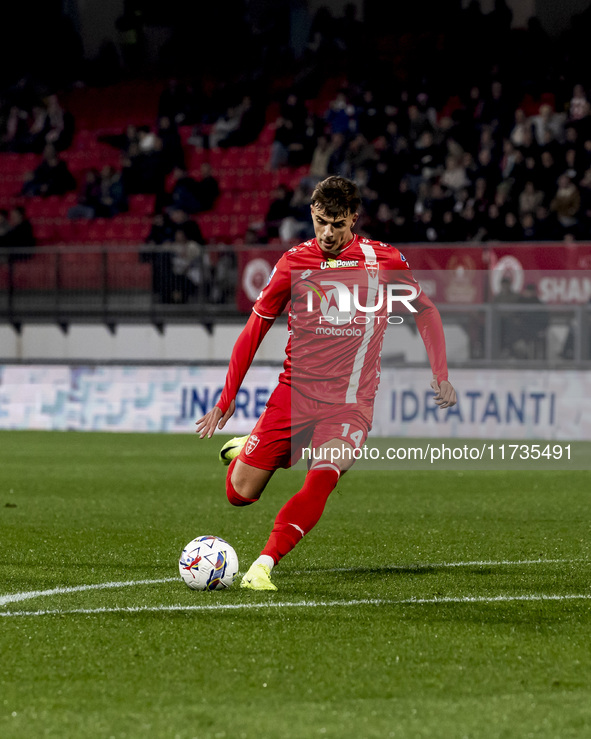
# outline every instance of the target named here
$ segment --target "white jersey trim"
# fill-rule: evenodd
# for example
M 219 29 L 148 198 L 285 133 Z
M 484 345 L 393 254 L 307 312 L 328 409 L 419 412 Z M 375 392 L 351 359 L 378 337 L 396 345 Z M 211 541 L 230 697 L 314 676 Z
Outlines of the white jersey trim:
M 355 357 L 346 393 L 345 403 L 356 403 L 363 368 L 369 344 L 375 332 L 373 320 L 365 325 L 364 335 Z M 379 271 L 373 276 L 367 271 L 368 288 L 367 305 L 375 305 L 376 296 L 379 285 Z M 367 263 L 377 263 L 376 253 L 371 245 L 360 240 L 359 244 L 364 254 Z
M 266 320 L 274 320 L 278 317 L 276 316 L 267 316 L 260 314 L 257 310 L 253 308 L 253 312 L 258 316 Z

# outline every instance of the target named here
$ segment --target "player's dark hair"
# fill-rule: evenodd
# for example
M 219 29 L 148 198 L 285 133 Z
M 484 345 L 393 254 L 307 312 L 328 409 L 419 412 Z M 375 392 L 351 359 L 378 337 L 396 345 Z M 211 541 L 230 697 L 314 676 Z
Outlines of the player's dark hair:
M 321 211 L 335 219 L 350 214 L 357 213 L 361 204 L 361 196 L 357 185 L 352 181 L 346 178 L 337 176 L 330 176 L 318 184 L 312 194 L 311 199 L 312 204 Z

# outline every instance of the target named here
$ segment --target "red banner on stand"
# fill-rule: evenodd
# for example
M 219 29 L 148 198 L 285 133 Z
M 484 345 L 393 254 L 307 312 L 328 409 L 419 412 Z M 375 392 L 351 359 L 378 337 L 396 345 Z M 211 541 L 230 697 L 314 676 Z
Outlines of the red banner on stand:
M 237 309 L 242 312 L 249 313 L 260 292 L 266 285 L 276 263 L 286 250 L 279 250 L 272 248 L 253 248 L 248 250 L 238 251 L 238 282 L 236 292 Z
M 583 304 L 591 301 L 591 243 L 489 243 L 476 246 L 448 245 L 401 244 L 396 247 L 405 255 L 415 275 L 425 291 L 437 304 L 481 303 L 497 294 L 503 277 L 509 276 L 514 292 L 520 293 L 526 284 L 535 284 L 541 302 L 557 304 Z M 239 278 L 237 289 L 237 306 L 240 311 L 249 312 L 260 291 L 266 285 L 275 264 L 284 251 L 273 248 L 254 248 L 238 253 Z

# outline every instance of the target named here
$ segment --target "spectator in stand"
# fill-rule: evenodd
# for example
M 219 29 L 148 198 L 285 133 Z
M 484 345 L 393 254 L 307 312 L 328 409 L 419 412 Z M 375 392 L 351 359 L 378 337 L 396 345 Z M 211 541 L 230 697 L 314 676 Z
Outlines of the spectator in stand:
M 167 116 L 161 116 L 158 121 L 158 137 L 162 142 L 162 154 L 164 171 L 167 173 L 171 172 L 175 167 L 179 167 L 183 168 L 185 165 L 185 157 L 181 139 L 176 122 Z
M 326 124 L 328 129 L 331 134 L 341 134 L 346 137 L 353 135 L 357 132 L 357 123 L 355 106 L 349 103 L 345 92 L 341 90 L 330 103 L 325 119 Z
M 580 214 L 581 220 L 587 224 L 587 230 L 588 232 L 591 225 L 591 168 L 586 170 L 579 184 L 579 190 L 581 199 Z
M 195 178 L 189 175 L 187 171 L 183 168 L 178 167 L 173 170 L 173 187 L 170 197 L 170 201 L 173 206 L 179 208 L 189 214 L 195 214 L 201 210 L 201 205 L 199 195 L 199 184 Z
M 121 150 L 122 152 L 129 153 L 133 145 L 138 145 L 139 134 L 136 126 L 130 123 L 126 127 L 125 131 L 119 134 L 107 134 L 98 136 L 98 141 L 100 141 Z
M 297 157 L 303 149 L 301 138 L 292 120 L 279 116 L 274 124 L 275 131 L 274 140 L 271 146 L 270 158 L 268 167 L 272 171 L 291 164 L 294 157 Z
M 310 183 L 307 178 L 303 178 L 298 184 L 293 193 L 290 203 L 290 212 L 288 216 L 284 218 L 279 227 L 279 236 L 283 243 L 290 244 L 301 242 L 314 237 L 314 229 L 310 219 L 310 205 L 311 197 L 314 187 Z
M 562 238 L 564 230 L 557 221 L 555 214 L 550 212 L 544 205 L 540 205 L 536 210 L 535 217 L 536 240 L 545 241 L 556 241 Z
M 229 107 L 224 115 L 220 116 L 214 124 L 209 135 L 209 146 L 213 149 L 232 146 L 244 146 L 256 140 L 264 124 L 263 112 L 260 106 L 254 104 L 251 96 L 244 96 L 239 104 Z
M 588 115 L 589 108 L 589 104 L 584 87 L 580 84 L 576 84 L 573 89 L 573 93 L 569 105 L 568 113 L 570 121 L 579 121 Z
M 172 204 L 190 214 L 207 211 L 213 208 L 220 193 L 219 183 L 212 173 L 211 165 L 203 162 L 200 169 L 201 179 L 197 180 L 190 176 L 184 169 L 176 168 L 173 173 L 174 179 L 174 184 L 171 196 Z
M 520 216 L 530 213 L 533 214 L 539 205 L 541 205 L 544 199 L 544 194 L 541 190 L 536 190 L 533 181 L 528 180 L 518 197 L 518 208 Z
M 109 218 L 128 210 L 128 205 L 127 194 L 125 190 L 122 174 L 109 165 L 105 165 L 101 171 L 100 178 L 100 201 L 95 210 L 97 217 Z
M 348 142 L 343 165 L 344 176 L 354 180 L 358 170 L 361 168 L 367 169 L 377 159 L 375 149 L 368 142 L 363 135 L 358 134 Z
M 296 137 L 302 137 L 308 116 L 308 110 L 304 102 L 294 93 L 290 93 L 280 107 L 279 117 L 284 120 L 290 121 Z
M 491 200 L 491 192 L 487 182 L 484 178 L 477 178 L 474 184 L 473 206 L 478 217 L 484 217 L 488 210 Z
M 472 204 L 468 202 L 462 211 L 459 220 L 459 230 L 463 235 L 462 241 L 470 241 L 479 242 L 485 239 L 486 235 L 486 231 L 481 224 L 479 220 Z
M 457 216 L 453 210 L 450 210 L 443 213 L 441 225 L 439 231 L 439 242 L 449 243 L 460 242 L 463 236 Z
M 394 210 L 388 204 L 381 202 L 378 207 L 374 218 L 372 218 L 371 223 L 367 230 L 371 232 L 373 238 L 386 243 L 393 243 L 397 236 L 397 229 L 394 220 Z
M 433 242 L 438 241 L 439 236 L 433 220 L 433 215 L 430 209 L 425 208 L 418 217 L 415 222 L 414 235 L 413 241 L 420 243 Z
M 531 118 L 531 122 L 534 133 L 535 139 L 539 146 L 546 147 L 550 140 L 558 141 L 562 140 L 565 115 L 555 113 L 550 105 L 544 104 L 539 107 L 539 113 Z
M 10 228 L 8 211 L 4 209 L 0 209 L 0 249 L 4 246 L 8 246 L 5 237 L 8 232 Z M 2 254 L 0 251 L 0 256 Z
M 146 238 L 146 244 L 157 245 L 162 245 L 163 243 L 172 239 L 174 230 L 172 222 L 167 213 L 157 212 L 152 217 L 150 230 Z
M 144 192 L 143 174 L 141 170 L 140 161 L 140 154 L 137 142 L 132 142 L 127 150 L 123 155 L 121 159 L 122 175 L 125 189 L 128 194 L 136 194 Z
M 367 89 L 362 92 L 361 98 L 357 106 L 356 116 L 358 121 L 358 130 L 368 141 L 373 142 L 385 129 L 385 125 L 384 117 L 381 113 L 374 94 L 372 90 Z
M 497 241 L 501 240 L 503 227 L 503 218 L 497 203 L 493 202 L 489 205 L 486 217 L 482 222 L 483 226 L 481 236 L 483 241 Z
M 149 126 L 145 125 L 137 128 L 138 140 L 138 147 L 141 154 L 149 153 L 155 149 L 156 145 L 157 136 L 155 132 L 151 131 Z
M 153 217 L 150 231 L 146 239 L 146 244 L 150 246 L 140 252 L 140 261 L 152 265 L 152 294 L 163 303 L 168 303 L 172 302 L 173 279 L 172 274 L 172 252 L 162 247 L 165 243 L 171 241 L 174 235 L 173 223 L 166 213 L 155 213 Z
M 27 150 L 28 125 L 27 127 L 28 117 L 26 112 L 14 104 L 10 109 L 4 125 L 1 141 L 1 147 L 2 151 L 17 153 L 23 152 Z
M 311 181 L 315 183 L 320 182 L 328 176 L 328 166 L 333 149 L 331 143 L 326 135 L 319 135 L 317 142 L 313 152 L 308 175 Z
M 469 186 L 471 184 L 463 164 L 462 158 L 450 155 L 446 157 L 445 168 L 441 177 L 441 184 L 454 192 Z
M 22 189 L 22 194 L 28 196 L 40 196 L 62 195 L 76 188 L 76 181 L 67 166 L 66 162 L 60 159 L 53 146 L 47 145 L 44 150 L 42 161 L 34 171 L 26 175 L 25 182 Z
M 549 325 L 549 316 L 546 308 L 521 314 L 518 321 L 520 332 L 520 336 L 512 347 L 514 354 L 519 358 L 527 358 L 546 359 L 547 330 Z M 525 286 L 517 302 L 523 305 L 529 305 L 544 306 L 538 296 L 536 284 L 530 283 Z
M 481 122 L 490 126 L 493 134 L 494 139 L 500 141 L 506 135 L 510 133 L 513 123 L 514 109 L 508 95 L 505 94 L 501 80 L 496 80 L 492 82 L 489 96 L 485 99 L 481 115 Z
M 178 123 L 182 123 L 185 121 L 187 108 L 189 104 L 189 93 L 186 85 L 180 83 L 178 79 L 170 77 L 167 81 L 158 101 L 158 118 L 166 117 Z
M 500 170 L 502 180 L 507 180 L 513 177 L 516 173 L 516 169 L 523 160 L 522 156 L 509 139 L 505 139 L 502 146 L 503 150 L 503 154 L 500 161 Z
M 522 239 L 525 241 L 535 241 L 537 238 L 537 230 L 534 216 L 532 212 L 526 212 L 521 215 L 520 222 L 522 233 Z
M 550 204 L 550 210 L 555 213 L 558 221 L 565 231 L 572 228 L 577 225 L 578 221 L 577 216 L 579 212 L 581 201 L 580 195 L 578 189 L 567 174 L 562 174 L 558 179 L 556 193 Z
M 514 125 L 510 133 L 509 138 L 515 148 L 520 149 L 525 145 L 526 136 L 528 132 L 531 132 L 531 126 L 524 111 L 520 108 L 515 111 L 515 118 Z
M 345 163 L 345 159 L 347 151 L 347 139 L 344 134 L 340 133 L 332 134 L 331 145 L 331 149 L 332 149 L 328 165 L 329 175 L 340 175 L 344 171 Z
M 157 197 L 156 207 L 159 208 L 164 198 L 166 173 L 162 149 L 162 142 L 160 138 L 155 136 L 150 148 L 138 154 L 135 161 L 136 171 L 138 179 L 136 185 L 136 192 L 143 193 L 156 193 Z
M 265 121 L 265 113 L 264 106 L 257 103 L 249 96 L 244 96 L 239 106 L 239 119 L 237 127 L 229 131 L 227 135 L 218 141 L 218 146 L 225 148 L 236 146 L 246 146 L 256 141 L 263 128 Z
M 27 218 L 25 208 L 18 206 L 11 209 L 8 216 L 8 229 L 4 235 L 3 240 L 4 246 L 10 249 L 23 249 L 23 253 L 10 254 L 9 260 L 19 261 L 30 258 L 32 255 L 31 247 L 35 247 L 36 243 L 31 222 Z
M 267 241 L 279 237 L 279 229 L 283 220 L 292 215 L 291 202 L 294 193 L 285 184 L 280 184 L 271 192 L 271 201 L 265 217 L 265 228 Z
M 47 109 L 42 103 L 33 106 L 30 119 L 27 134 L 21 137 L 22 143 L 21 150 L 41 154 L 46 145 L 46 139 L 49 129 L 49 123 Z
M 416 193 L 411 189 L 408 178 L 403 178 L 398 185 L 398 191 L 393 198 L 393 202 L 399 213 L 406 219 L 410 221 L 414 214 L 417 197 Z
M 426 180 L 441 173 L 443 169 L 443 158 L 441 148 L 435 143 L 433 135 L 430 131 L 425 131 L 421 135 L 415 146 L 412 156 L 411 169 L 409 179 L 412 190 L 417 191 L 421 181 Z
M 189 217 L 187 213 L 181 209 L 175 208 L 171 208 L 167 211 L 171 222 L 172 230 L 175 232 L 180 229 L 185 233 L 188 241 L 193 241 L 203 246 L 207 243 L 197 222 Z
M 62 108 L 58 100 L 57 95 L 53 94 L 46 99 L 47 123 L 48 129 L 45 138 L 46 143 L 54 146 L 57 151 L 62 151 L 68 148 L 72 143 L 74 132 L 74 119 L 71 113 Z
M 95 217 L 97 210 L 100 206 L 102 192 L 101 191 L 101 181 L 99 172 L 94 167 L 85 173 L 83 181 L 79 189 L 77 204 L 69 209 L 67 215 L 71 219 L 91 219 Z
M 524 235 L 517 217 L 513 211 L 510 210 L 505 212 L 502 226 L 500 230 L 500 240 L 506 242 L 521 241 Z
M 210 164 L 205 162 L 201 164 L 200 173 L 200 178 L 198 182 L 198 187 L 199 209 L 201 212 L 211 210 L 214 206 L 220 194 L 220 189 L 218 181 L 214 175 Z
M 537 169 L 535 183 L 536 187 L 545 193 L 545 201 L 549 202 L 555 189 L 559 172 L 552 154 L 548 151 L 543 151 L 540 158 L 540 163 Z
M 432 139 L 434 131 L 434 127 L 427 113 L 420 110 L 418 105 L 409 105 L 407 112 L 408 120 L 407 126 L 408 130 L 408 138 L 411 143 L 415 143 L 418 147 L 421 139 L 425 134 L 430 134 Z
M 586 168 L 583 153 L 574 148 L 568 148 L 564 153 L 564 161 L 565 173 L 576 183 L 578 183 L 584 174 Z
M 205 298 L 206 287 L 210 284 L 209 263 L 203 245 L 195 241 L 188 239 L 185 229 L 177 228 L 174 234 L 174 239 L 172 243 L 168 242 L 168 247 L 172 254 L 172 288 L 170 296 L 173 303 L 185 303 L 189 300 L 196 298 Z

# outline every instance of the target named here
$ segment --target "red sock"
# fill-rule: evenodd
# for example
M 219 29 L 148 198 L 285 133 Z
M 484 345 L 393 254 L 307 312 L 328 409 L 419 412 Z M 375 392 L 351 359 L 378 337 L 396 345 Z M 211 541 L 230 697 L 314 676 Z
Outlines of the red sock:
M 311 530 L 321 517 L 328 498 L 338 481 L 340 473 L 336 465 L 324 464 L 312 468 L 307 474 L 302 489 L 291 498 L 282 508 L 277 515 L 273 529 L 268 541 L 261 554 L 271 556 L 276 564 L 283 557 L 296 546 L 303 536 Z
M 252 499 L 246 498 L 237 493 L 231 481 L 232 472 L 237 460 L 237 456 L 229 465 L 226 480 L 226 491 L 229 502 L 235 506 L 245 506 L 254 503 L 257 499 Z

